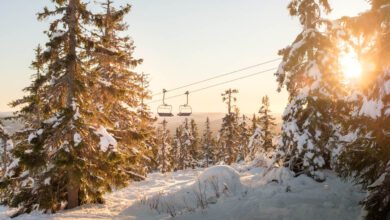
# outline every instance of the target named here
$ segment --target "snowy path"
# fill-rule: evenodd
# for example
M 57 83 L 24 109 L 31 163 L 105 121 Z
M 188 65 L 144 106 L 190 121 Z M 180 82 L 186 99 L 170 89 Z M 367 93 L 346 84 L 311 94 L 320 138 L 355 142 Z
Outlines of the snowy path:
M 20 216 L 16 219 L 36 220 L 41 219 L 84 219 L 150 219 L 150 217 L 157 214 L 137 203 L 143 195 L 150 196 L 162 192 L 173 191 L 182 187 L 193 183 L 200 171 L 194 171 L 190 170 L 185 172 L 181 171 L 174 174 L 165 174 L 156 173 L 150 174 L 146 181 L 132 183 L 129 187 L 106 195 L 106 203 L 102 205 L 85 205 L 79 208 L 62 212 L 52 215 L 43 215 L 39 213 L 34 213 Z M 0 215 L 0 219 L 8 219 L 5 215 L 8 211 L 2 206 L 3 216 Z
M 360 213 L 360 207 L 357 202 L 362 199 L 364 194 L 351 184 L 343 182 L 332 173 L 327 171 L 327 180 L 322 183 L 318 183 L 307 177 L 303 176 L 292 178 L 282 170 L 263 176 L 263 169 L 255 168 L 248 171 L 240 173 L 241 181 L 245 186 L 247 194 L 243 196 L 235 196 L 220 198 L 216 204 L 210 204 L 206 210 L 183 211 L 173 219 L 184 220 L 209 219 L 218 220 L 248 220 L 297 219 L 352 219 L 359 219 Z M 182 171 L 165 175 L 157 173 L 150 174 L 146 181 L 134 183 L 126 188 L 107 195 L 105 205 L 86 205 L 76 209 L 62 212 L 52 215 L 44 215 L 37 213 L 20 216 L 16 219 L 25 219 L 29 220 L 42 219 L 129 219 L 145 220 L 172 219 L 167 213 L 159 213 L 140 203 L 143 198 L 149 198 L 162 192 L 170 194 L 182 193 L 183 189 L 190 188 L 202 171 L 202 169 Z M 2 214 L 4 220 L 7 210 L 3 206 Z M 278 179 L 279 183 L 272 182 L 273 179 Z M 285 192 L 288 187 L 292 192 Z M 178 198 L 186 195 L 180 194 Z

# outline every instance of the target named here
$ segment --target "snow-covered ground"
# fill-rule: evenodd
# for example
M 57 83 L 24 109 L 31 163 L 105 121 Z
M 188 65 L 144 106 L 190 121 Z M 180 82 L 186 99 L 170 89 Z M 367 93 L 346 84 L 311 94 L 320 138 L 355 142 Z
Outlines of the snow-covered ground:
M 364 196 L 357 186 L 342 181 L 331 171 L 324 173 L 327 177 L 325 182 L 319 183 L 303 175 L 294 178 L 288 170 L 283 168 L 277 168 L 270 170 L 262 168 L 252 168 L 247 165 L 235 165 L 234 168 L 226 166 L 218 166 L 207 169 L 188 170 L 165 174 L 157 173 L 150 174 L 146 180 L 141 182 L 135 182 L 128 187 L 106 195 L 106 203 L 102 205 L 85 205 L 81 207 L 51 215 L 42 214 L 37 212 L 20 216 L 15 219 L 130 219 L 150 220 L 159 219 L 171 219 L 174 214 L 174 219 L 187 220 L 205 219 L 222 220 L 249 220 L 262 219 L 266 220 L 279 219 L 340 219 L 344 220 L 360 218 L 361 209 L 358 203 Z M 0 219 L 8 219 L 7 214 L 13 211 L 0 206 Z

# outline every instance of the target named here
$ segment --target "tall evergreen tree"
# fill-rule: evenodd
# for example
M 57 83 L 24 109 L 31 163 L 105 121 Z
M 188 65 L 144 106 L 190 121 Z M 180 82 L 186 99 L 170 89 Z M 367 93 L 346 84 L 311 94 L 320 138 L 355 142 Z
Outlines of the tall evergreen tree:
M 193 157 L 192 147 L 193 149 L 195 139 L 194 138 L 191 129 L 191 125 L 187 118 L 186 118 L 183 123 L 181 131 L 182 131 L 180 139 L 181 139 L 182 159 L 182 165 L 183 163 L 182 169 L 193 168 L 193 164 L 197 161 Z
M 152 129 L 154 120 L 149 109 L 144 103 L 145 99 L 150 98 L 147 89 L 148 83 L 147 78 L 143 75 L 137 73 L 131 70 L 143 61 L 135 58 L 133 56 L 135 46 L 133 40 L 128 36 L 121 34 L 129 28 L 124 21 L 124 17 L 130 12 L 131 6 L 128 4 L 118 9 L 114 7 L 112 0 L 104 0 L 101 4 L 104 12 L 94 15 L 94 23 L 97 28 L 94 34 L 95 40 L 95 50 L 92 51 L 92 58 L 90 61 L 92 68 L 92 73 L 97 79 L 96 90 L 104 94 L 95 98 L 96 107 L 99 112 L 104 114 L 117 132 L 113 134 L 118 138 L 125 141 L 128 149 L 123 148 L 124 151 L 129 150 L 133 154 L 129 156 L 128 161 L 131 165 L 127 169 L 135 174 L 135 177 L 142 176 L 147 172 L 153 157 L 151 146 L 154 134 Z
M 282 158 L 282 162 L 292 170 L 299 174 L 304 173 L 319 181 L 324 180 L 322 169 L 330 168 L 331 151 L 334 146 L 333 136 L 335 132 L 334 127 L 335 104 L 342 93 L 340 78 L 337 69 L 338 52 L 329 29 L 328 22 L 321 17 L 320 12 L 330 12 L 330 6 L 327 0 L 292 0 L 288 7 L 290 15 L 298 17 L 303 28 L 301 32 L 292 44 L 278 53 L 284 57 L 276 74 L 280 89 L 285 86 L 289 94 L 289 103 L 284 112 L 281 138 L 278 147 L 278 158 Z
M 21 110 L 19 110 L 17 114 L 27 120 L 23 120 L 28 123 L 27 127 L 34 128 L 39 127 L 42 121 L 42 116 L 45 109 L 43 100 L 41 94 L 41 90 L 43 89 L 44 85 L 46 79 L 44 74 L 45 70 L 45 64 L 43 56 L 43 48 L 39 44 L 35 50 L 34 48 L 35 56 L 33 63 L 32 61 L 31 68 L 36 72 L 31 76 L 33 83 L 29 86 L 22 90 L 28 94 L 22 98 L 14 101 L 11 104 L 12 107 L 22 106 Z
M 141 88 L 142 90 L 140 94 L 141 104 L 138 108 L 137 112 L 141 120 L 137 123 L 139 132 L 142 136 L 142 138 L 139 138 L 139 144 L 141 149 L 144 149 L 143 156 L 144 160 L 143 160 L 145 168 L 147 168 L 149 172 L 155 168 L 157 164 L 156 161 L 156 153 L 158 150 L 158 146 L 157 142 L 158 142 L 156 131 L 154 124 L 155 124 L 158 118 L 153 117 L 153 113 L 151 111 L 149 106 L 144 101 L 150 99 L 149 82 L 148 76 L 142 73 L 140 77 Z
M 273 117 L 269 108 L 269 99 L 267 95 L 262 98 L 262 104 L 259 111 L 259 116 L 258 120 L 257 127 L 250 139 L 249 146 L 251 152 L 249 158 L 253 160 L 256 154 L 261 153 L 265 155 L 269 155 L 275 150 L 275 146 L 273 142 L 274 137 L 273 130 L 276 125 L 275 122 L 275 118 Z
M 228 164 L 232 164 L 232 163 L 237 161 L 239 143 L 238 142 L 239 131 L 238 126 L 237 114 L 233 111 L 238 108 L 233 104 L 238 99 L 233 95 L 238 93 L 238 90 L 234 89 L 227 89 L 222 95 L 222 99 L 224 103 L 226 103 L 228 111 L 223 120 L 221 128 L 219 132 L 219 138 L 218 143 L 219 141 L 220 154 L 221 160 Z
M 172 170 L 172 158 L 170 154 L 172 152 L 170 142 L 169 131 L 167 128 L 167 121 L 163 119 L 162 126 L 158 128 L 157 134 L 158 143 L 157 141 L 158 147 L 158 152 L 157 156 L 158 170 L 163 173 L 168 172 Z
M 255 113 L 254 113 L 251 120 L 251 128 L 250 133 L 253 134 L 256 130 L 258 126 L 258 119 Z
M 360 86 L 364 88 L 354 92 L 349 98 L 353 100 L 355 105 L 351 113 L 353 118 L 345 123 L 346 132 L 343 140 L 345 143 L 341 151 L 338 162 L 338 170 L 342 176 L 347 177 L 352 176 L 356 182 L 361 184 L 364 189 L 368 189 L 368 195 L 362 203 L 367 211 L 366 219 L 375 220 L 390 218 L 390 107 L 390 52 L 388 48 L 390 47 L 390 1 L 386 0 L 372 0 L 370 10 L 355 17 L 344 19 L 343 25 L 348 36 L 353 40 L 359 38 L 363 44 L 359 45 L 360 57 L 364 62 L 374 64 L 375 68 L 369 69 L 364 69 L 363 74 L 364 84 Z M 351 97 L 357 93 L 361 95 L 357 98 Z
M 194 168 L 198 166 L 199 165 L 198 161 L 200 158 L 200 139 L 199 134 L 198 127 L 194 119 L 191 119 L 190 124 L 190 131 L 192 138 L 190 149 L 191 159 L 192 157 L 191 167 Z
M 213 164 L 214 164 L 215 160 L 216 142 L 215 138 L 213 136 L 210 126 L 210 121 L 208 117 L 207 118 L 205 123 L 205 127 L 201 141 L 202 151 L 203 159 L 202 157 L 204 167 L 208 167 Z
M 105 13 L 95 15 L 87 9 L 87 4 L 81 0 L 54 0 L 54 9 L 45 8 L 38 16 L 39 20 L 54 17 L 47 32 L 49 40 L 41 57 L 46 72 L 39 82 L 34 81 L 31 87 L 41 87 L 40 98 L 44 110 L 41 115 L 41 125 L 29 133 L 28 137 L 21 137 L 13 152 L 15 158 L 1 181 L 1 187 L 11 189 L 6 202 L 13 207 L 19 207 L 19 213 L 29 212 L 35 209 L 51 212 L 66 208 L 73 208 L 81 204 L 103 202 L 103 194 L 115 188 L 124 186 L 133 179 L 143 179 L 143 173 L 138 162 L 142 157 L 136 145 L 140 136 L 136 124 L 140 119 L 132 107 L 138 106 L 140 94 L 139 84 L 135 83 L 137 76 L 131 69 L 141 61 L 132 58 L 134 46 L 129 37 L 118 37 L 120 32 L 124 30 L 123 17 L 131 10 L 128 5 L 118 10 L 106 6 Z M 33 99 L 26 104 L 37 105 Z M 25 113 L 35 114 L 32 109 Z M 97 34 L 100 29 L 103 34 Z
M 7 166 L 10 160 L 10 152 L 12 145 L 12 144 L 9 137 L 6 133 L 2 125 L 1 120 L 0 123 L 0 164 L 1 174 L 5 174 L 3 173 L 6 172 Z
M 273 135 L 273 130 L 276 125 L 275 123 L 275 119 L 271 114 L 271 112 L 269 108 L 270 106 L 269 100 L 268 96 L 264 96 L 262 99 L 262 105 L 259 111 L 259 120 L 260 128 L 261 132 L 260 137 L 263 141 L 263 149 L 267 152 L 273 151 L 275 147 L 273 143 L 274 133 Z
M 194 138 L 191 131 L 191 127 L 190 123 L 187 118 L 186 118 L 183 123 L 183 124 L 179 126 L 176 130 L 176 131 L 173 142 L 173 148 L 175 149 L 173 154 L 176 159 L 176 167 L 175 165 L 176 170 L 183 170 L 188 168 L 192 168 L 196 161 L 193 157 L 193 155 L 191 152 L 193 146 L 194 140 Z
M 262 141 L 261 143 L 260 135 L 259 120 L 255 113 L 254 113 L 251 120 L 251 127 L 250 131 L 251 135 L 249 138 L 248 143 L 248 148 L 247 146 L 248 152 L 248 153 L 245 158 L 245 160 L 251 161 L 251 160 L 255 159 L 255 157 L 256 153 L 261 151 Z
M 173 158 L 175 158 L 176 159 L 172 161 L 172 165 L 175 171 L 180 170 L 182 170 L 184 166 L 184 162 L 183 156 L 186 152 L 186 149 L 182 148 L 181 135 L 182 137 L 182 127 L 181 125 L 175 129 L 175 133 L 172 140 L 172 145 L 171 154 Z
M 241 120 L 238 126 L 238 135 L 239 133 L 238 141 L 239 145 L 238 148 L 239 149 L 238 154 L 238 161 L 245 160 L 249 153 L 249 149 L 248 147 L 249 141 L 250 135 L 251 137 L 249 126 L 248 128 L 247 117 L 244 115 L 242 115 Z

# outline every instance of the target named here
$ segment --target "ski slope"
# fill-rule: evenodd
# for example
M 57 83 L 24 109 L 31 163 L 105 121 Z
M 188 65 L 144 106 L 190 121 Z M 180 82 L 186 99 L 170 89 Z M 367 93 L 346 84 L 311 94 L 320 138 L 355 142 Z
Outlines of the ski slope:
M 363 198 L 365 193 L 351 183 L 341 181 L 332 171 L 326 172 L 326 182 L 319 183 L 303 175 L 296 178 L 286 168 L 276 168 L 269 170 L 259 167 L 255 167 L 245 164 L 230 166 L 215 166 L 206 170 L 202 169 L 180 171 L 166 174 L 156 173 L 150 174 L 146 180 L 141 182 L 135 182 L 126 188 L 105 195 L 106 203 L 101 205 L 85 205 L 76 209 L 63 211 L 55 214 L 44 214 L 36 212 L 19 216 L 15 219 L 35 220 L 40 219 L 129 219 L 145 220 L 172 219 L 172 214 L 176 215 L 173 219 L 182 220 L 210 219 L 215 220 L 243 220 L 304 219 L 336 219 L 349 220 L 361 219 L 361 208 L 358 203 Z M 1 206 L 0 213 L 0 219 L 8 219 L 7 215 L 14 211 Z M 215 190 L 208 180 L 217 180 L 219 190 Z M 220 194 L 218 198 L 214 195 L 217 191 Z

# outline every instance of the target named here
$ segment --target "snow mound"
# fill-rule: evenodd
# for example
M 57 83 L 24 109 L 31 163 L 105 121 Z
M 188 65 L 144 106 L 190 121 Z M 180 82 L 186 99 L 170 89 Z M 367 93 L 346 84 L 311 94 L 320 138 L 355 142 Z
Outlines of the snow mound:
M 257 175 L 254 179 L 259 185 L 264 185 L 270 183 L 276 183 L 281 184 L 289 182 L 290 180 L 294 178 L 294 174 L 292 171 L 285 167 L 271 167 L 262 174 L 261 175 Z
M 209 168 L 205 170 L 190 184 L 176 191 L 167 193 L 161 192 L 151 197 L 145 199 L 142 203 L 151 209 L 156 211 L 159 213 L 166 213 L 173 217 L 178 215 L 182 215 L 187 212 L 193 212 L 198 209 L 207 209 L 212 204 L 222 204 L 233 199 L 242 198 L 246 196 L 247 192 L 240 180 L 240 176 L 238 172 L 230 166 L 218 165 Z
M 223 165 L 218 165 L 207 169 L 199 176 L 197 181 L 194 185 L 195 190 L 199 190 L 199 188 L 204 189 L 208 199 L 214 196 L 218 197 L 223 194 L 228 195 L 239 195 L 243 191 L 243 187 L 240 178 L 240 174 L 236 170 L 229 166 Z
M 269 182 L 274 182 L 283 183 L 288 181 L 294 177 L 294 175 L 292 171 L 285 167 L 280 167 L 278 168 L 274 168 L 269 171 L 264 177 L 265 180 Z

